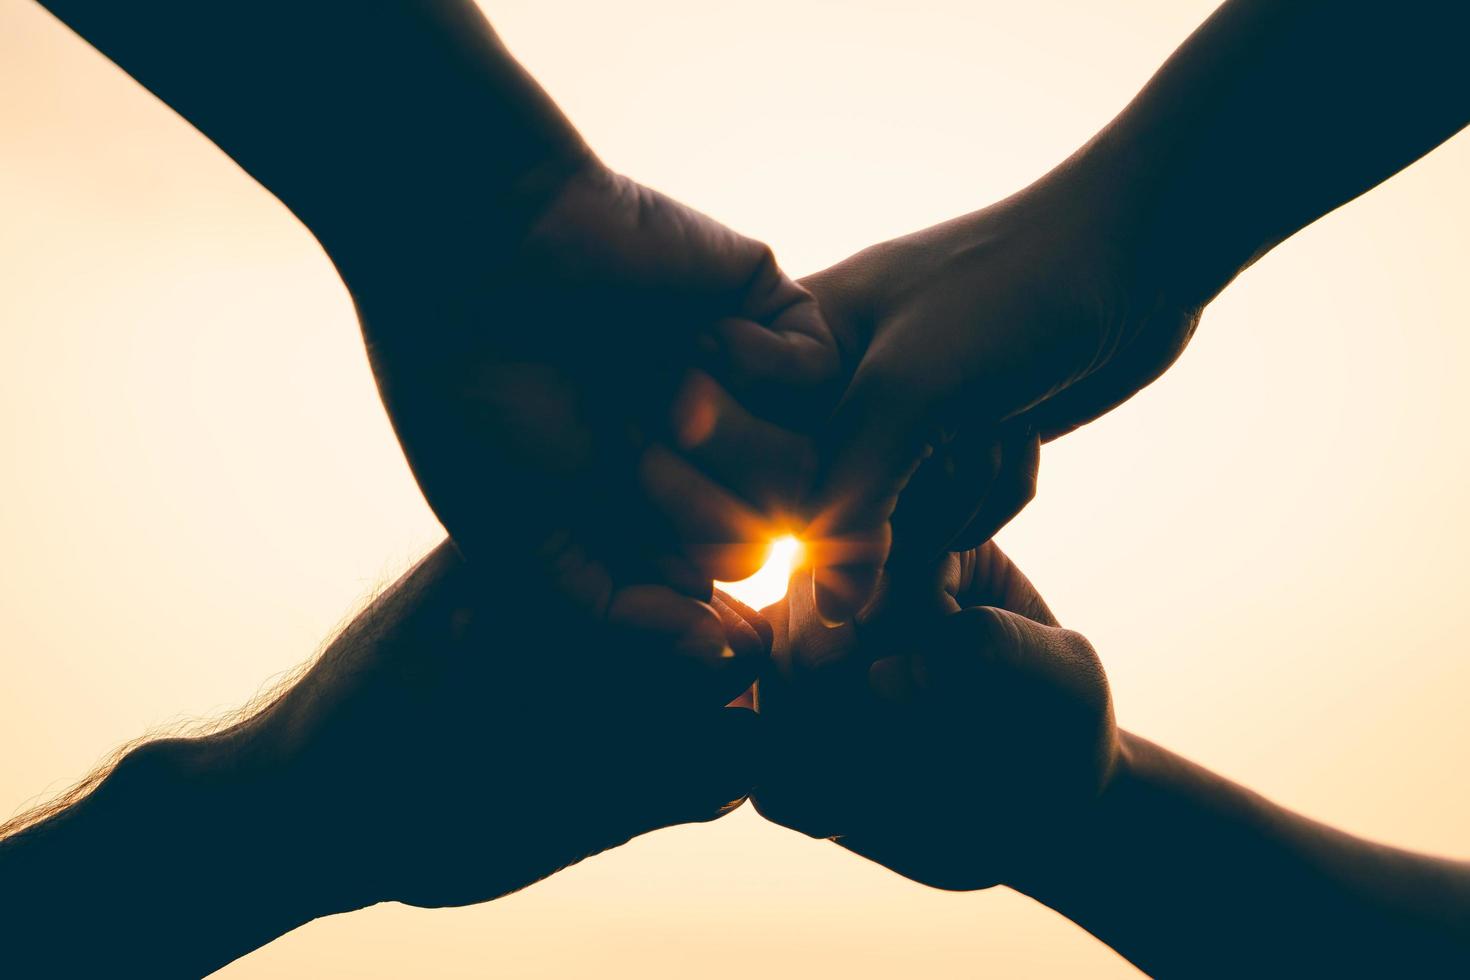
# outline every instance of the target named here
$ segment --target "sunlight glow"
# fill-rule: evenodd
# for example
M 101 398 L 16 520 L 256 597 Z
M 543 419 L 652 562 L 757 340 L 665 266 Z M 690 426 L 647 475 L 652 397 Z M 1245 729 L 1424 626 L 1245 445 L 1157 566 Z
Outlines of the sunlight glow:
M 716 586 L 742 602 L 758 610 L 775 603 L 785 595 L 791 573 L 802 560 L 803 544 L 793 535 L 785 535 L 772 541 L 766 562 L 758 572 L 743 580 L 731 583 L 717 582 Z

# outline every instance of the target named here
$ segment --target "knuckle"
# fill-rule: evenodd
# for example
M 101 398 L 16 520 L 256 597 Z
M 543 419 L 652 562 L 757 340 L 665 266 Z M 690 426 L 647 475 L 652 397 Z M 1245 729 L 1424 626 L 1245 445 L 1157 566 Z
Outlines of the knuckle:
M 1085 635 L 1073 630 L 1062 628 L 1057 632 L 1069 651 L 1080 659 L 1096 661 L 1098 659 L 1095 649 L 1090 641 Z
M 761 280 L 766 280 L 774 276 L 779 278 L 779 269 L 773 249 L 769 244 L 762 242 L 756 242 L 753 252 L 756 268 L 756 279 Z
M 968 637 L 971 643 L 981 651 L 1003 657 L 1013 653 L 1020 648 L 1020 635 L 1010 616 L 999 608 L 988 606 L 970 608 L 962 613 L 966 618 Z
M 1033 469 L 1022 473 L 1019 486 L 1019 492 L 1017 496 L 1017 501 L 1021 507 L 1028 505 L 1036 498 L 1038 487 L 1038 472 Z

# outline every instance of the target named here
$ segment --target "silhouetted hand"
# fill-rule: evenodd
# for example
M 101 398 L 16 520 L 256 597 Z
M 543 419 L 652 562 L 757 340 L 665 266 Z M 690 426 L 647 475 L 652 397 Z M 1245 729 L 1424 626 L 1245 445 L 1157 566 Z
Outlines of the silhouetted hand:
M 46 6 L 213 140 L 303 221 L 336 265 L 358 306 L 376 379 L 411 466 L 433 510 L 482 574 L 554 585 L 575 609 L 646 630 L 650 642 L 691 643 L 718 634 L 716 613 L 707 606 L 712 578 L 736 579 L 757 568 L 772 528 L 795 508 L 808 454 L 804 442 L 761 418 L 780 413 L 789 392 L 836 377 L 835 349 L 813 298 L 780 271 L 766 247 L 605 168 L 551 99 L 513 58 L 473 0 L 372 3 L 130 5 L 84 0 L 48 0 Z M 694 370 L 707 360 L 728 368 L 735 397 Z M 624 585 L 662 586 L 620 603 Z M 742 356 L 717 356 L 733 338 Z
M 824 446 L 813 536 L 832 538 L 828 557 L 817 551 L 820 610 L 834 621 L 854 615 L 867 599 L 891 543 L 926 560 L 944 545 L 959 549 L 980 543 L 1030 499 L 1038 444 L 1088 422 L 1130 397 L 1168 367 L 1186 345 L 1204 307 L 1242 271 L 1300 229 L 1406 166 L 1470 123 L 1462 40 L 1470 21 L 1465 5 L 1419 1 L 1387 18 L 1377 7 L 1316 0 L 1284 4 L 1261 0 L 1231 0 L 1220 5 L 1113 120 L 1058 167 L 1023 191 L 987 209 L 868 250 L 808 280 L 840 335 L 853 377 Z M 909 478 L 929 446 L 935 455 Z
M 1119 744 L 1103 667 L 1084 637 L 1059 627 L 1029 582 L 992 543 L 970 552 L 948 556 L 927 588 L 904 582 L 902 595 L 885 589 L 875 616 L 841 628 L 824 627 L 812 606 L 810 589 L 791 588 L 786 601 L 769 611 L 775 632 L 774 665 L 758 686 L 758 707 L 772 748 L 752 801 L 764 816 L 813 837 L 828 838 L 913 880 L 948 889 L 979 889 L 1004 881 L 1082 818 L 1111 776 Z
M 717 634 L 706 600 L 712 579 L 736 580 L 756 571 L 779 522 L 793 519 L 811 456 L 806 440 L 768 420 L 791 412 L 789 396 L 836 378 L 837 355 L 813 297 L 779 271 L 768 248 L 594 162 L 586 162 L 554 187 L 523 240 L 493 262 L 473 242 L 425 243 L 422 264 L 386 269 L 378 277 L 351 266 L 345 275 L 358 300 L 380 389 L 420 484 L 457 544 L 486 570 L 505 567 L 512 577 L 546 576 L 580 608 L 687 642 Z M 758 375 L 727 359 L 733 393 L 698 368 L 714 358 L 728 337 L 735 337 Z M 628 601 L 623 587 L 636 583 L 659 584 Z
M 869 599 L 892 539 L 892 548 L 926 562 L 947 546 L 956 549 L 982 544 L 1034 495 L 1040 442 L 1065 433 L 1110 410 L 1162 373 L 1188 342 L 1197 317 L 1144 289 L 1112 249 L 1115 243 L 1082 222 L 1092 205 L 1048 180 L 988 209 L 868 249 L 804 281 L 820 301 L 851 370 L 851 382 L 834 413 L 822 449 L 821 476 L 809 509 L 818 609 L 835 623 L 855 615 Z
M 353 624 L 281 700 L 244 725 L 192 751 L 209 756 L 216 781 L 246 790 L 229 824 L 268 829 L 277 861 L 314 901 L 313 916 L 393 899 L 420 906 L 458 905 L 493 899 L 640 834 L 672 824 L 713 819 L 740 801 L 754 781 L 754 714 L 722 706 L 748 685 L 763 662 L 770 636 L 758 636 L 759 618 L 716 596 L 734 656 L 713 662 L 649 649 L 630 635 L 587 620 L 553 619 L 520 597 L 507 604 L 486 596 L 454 549 L 443 544 Z
M 713 597 L 728 656 L 680 654 L 526 591 L 493 592 L 447 540 L 358 615 L 298 680 L 242 713 L 246 718 L 213 734 L 148 741 L 127 749 L 94 783 L 0 833 L 0 909 L 7 924 L 5 962 L 14 975 L 202 976 L 312 919 L 389 900 L 424 906 L 460 905 L 497 898 L 635 836 L 672 824 L 713 819 L 739 803 L 753 786 L 760 757 L 755 713 L 723 706 L 748 686 L 766 659 L 771 629 L 758 615 L 721 596 Z

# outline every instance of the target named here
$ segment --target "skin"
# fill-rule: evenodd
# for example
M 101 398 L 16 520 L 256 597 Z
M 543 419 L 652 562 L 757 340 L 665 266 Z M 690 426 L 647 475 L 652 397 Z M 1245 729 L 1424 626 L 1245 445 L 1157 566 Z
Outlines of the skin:
M 766 612 L 775 632 L 771 666 L 758 684 L 757 703 L 774 749 L 753 801 L 763 816 L 814 837 L 834 839 L 842 846 L 929 885 L 966 891 L 1000 883 L 1041 848 L 1060 815 L 1092 804 L 1111 777 L 1121 752 L 1103 669 L 1084 637 L 1060 628 L 1026 578 L 991 543 L 978 551 L 954 554 L 908 583 L 889 575 L 878 600 L 861 622 L 830 629 L 821 622 L 807 589 L 792 587 L 784 601 Z
M 663 826 L 713 819 L 738 805 L 753 784 L 759 744 L 752 712 L 722 706 L 751 683 L 769 643 L 753 613 L 722 597 L 715 598 L 734 656 L 713 661 L 650 648 L 630 632 L 560 610 L 532 593 L 487 596 L 486 582 L 445 542 L 354 620 L 301 678 L 247 719 L 210 736 L 153 741 L 130 750 L 88 797 L 0 839 L 0 917 L 6 924 L 5 962 L 16 975 L 200 976 L 312 919 L 389 900 L 431 908 L 487 901 L 515 891 L 584 858 Z
M 1421 855 L 1366 841 L 1300 816 L 1116 726 L 1105 672 L 1087 639 L 1061 627 L 1025 576 L 991 542 L 904 581 L 890 575 L 860 622 L 834 629 L 822 624 L 807 589 L 794 588 L 770 614 L 776 633 L 772 667 L 759 683 L 758 704 L 773 747 L 752 801 L 764 816 L 810 836 L 826 839 L 921 883 L 959 891 L 1005 884 L 1054 907 L 1149 973 L 1158 976 L 1339 975 L 1463 976 L 1470 967 L 1470 863 Z
M 1470 72 L 1461 47 L 1470 25 L 1467 5 L 1420 0 L 1388 6 L 1371 0 L 1229 0 L 1194 33 L 1111 123 L 1056 169 L 1003 202 L 866 250 L 804 282 L 819 298 L 837 337 L 849 379 L 821 439 L 819 477 L 808 502 L 817 608 L 829 622 L 846 622 L 868 603 L 889 550 L 927 560 L 944 547 L 966 548 L 984 541 L 1033 496 L 1039 443 L 1065 434 L 1112 409 L 1162 374 L 1186 347 L 1207 304 L 1239 273 L 1295 232 L 1416 160 L 1470 122 Z
M 709 578 L 753 570 L 765 533 L 800 506 L 810 518 L 818 569 L 778 617 L 777 664 L 762 683 L 761 710 L 778 735 L 756 798 L 766 815 L 941 888 L 1012 884 L 1062 911 L 1153 972 L 1465 972 L 1470 901 L 1466 866 L 1370 844 L 1302 819 L 1116 728 L 1101 666 L 1085 639 L 1058 626 L 1028 584 L 992 547 L 912 579 L 938 549 L 983 540 L 1034 493 L 1037 446 L 1114 407 L 1166 369 L 1187 343 L 1206 303 L 1238 273 L 1291 233 L 1416 159 L 1466 123 L 1463 7 L 1420 0 L 1399 5 L 1231 0 L 1199 31 L 1111 126 L 1054 172 L 1002 204 L 868 251 L 810 280 L 832 328 L 762 247 L 602 166 L 468 3 L 108 4 L 54 0 L 48 6 L 202 129 L 299 215 L 333 257 L 357 303 L 383 397 L 426 495 L 478 572 L 445 545 L 356 623 L 301 682 L 253 718 L 212 738 L 152 743 L 129 754 L 89 797 L 0 841 L 0 909 L 17 937 L 11 959 L 90 972 L 201 973 L 313 917 L 389 899 L 434 906 L 490 899 L 655 827 L 717 815 L 756 778 L 751 716 L 720 707 L 751 678 L 738 646 L 762 647 L 755 621 L 710 598 Z M 791 427 L 815 405 L 835 405 L 810 493 L 805 441 Z M 495 566 L 538 569 L 543 588 L 520 594 Z M 839 350 L 850 384 L 830 403 Z M 57 929 L 94 922 L 86 944 Z
M 720 642 L 717 612 L 708 604 L 712 579 L 737 580 L 757 570 L 776 527 L 796 512 L 811 451 L 804 438 L 779 424 L 806 391 L 836 378 L 835 348 L 814 299 L 780 270 L 768 248 L 604 166 L 533 79 L 522 71 L 471 0 L 328 0 L 203 4 L 156 0 L 119 4 L 91 0 L 47 0 L 46 7 L 196 126 L 293 211 L 322 244 L 354 298 L 382 399 L 425 496 L 459 547 L 488 573 L 496 566 L 539 575 L 581 609 L 643 631 L 665 646 Z M 717 384 L 706 371 L 718 364 L 726 380 Z

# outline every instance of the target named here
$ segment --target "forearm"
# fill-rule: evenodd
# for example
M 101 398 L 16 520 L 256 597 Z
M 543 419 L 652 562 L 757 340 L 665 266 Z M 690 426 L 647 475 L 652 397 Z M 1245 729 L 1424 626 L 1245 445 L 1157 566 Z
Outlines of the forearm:
M 449 544 L 442 544 L 350 623 L 302 677 L 255 713 L 211 735 L 150 741 L 132 750 L 86 795 L 42 820 L 0 839 L 0 962 L 16 976 L 202 976 L 315 918 L 362 907 L 387 898 L 375 876 L 384 843 L 381 835 L 350 848 L 349 822 L 371 823 L 376 813 L 344 810 L 345 786 L 380 776 L 387 752 L 358 738 L 348 747 L 330 719 L 359 710 L 352 686 L 382 661 L 422 667 L 459 648 L 478 586 Z M 375 725 L 389 744 L 404 733 Z
M 304 220 L 339 261 L 357 251 L 393 244 L 411 256 L 443 237 L 481 259 L 504 245 L 538 205 L 541 185 L 555 183 L 588 154 L 571 125 L 506 50 L 471 0 L 329 0 L 197 3 L 180 0 L 42 0 L 44 5 L 212 139 Z
M 1188 306 L 1202 306 L 1247 265 L 1298 230 L 1406 166 L 1470 123 L 1470 64 L 1464 57 L 1464 39 L 1470 31 L 1470 6 L 1436 0 L 1346 0 L 1229 0 L 1181 46 L 1119 117 L 1055 174 L 1097 211 L 1114 248 L 1131 253 L 1138 276 Z
M 1358 839 L 1293 813 L 1139 738 L 1124 733 L 1119 771 L 1083 828 L 1011 884 L 1079 923 L 1148 972 L 1159 975 L 1250 975 L 1262 972 L 1307 975 L 1463 975 L 1470 967 L 1470 864 L 1420 855 Z
M 0 841 L 0 917 L 6 968 L 19 976 L 202 976 L 320 914 L 309 875 L 287 875 L 282 853 L 236 785 L 222 779 L 209 739 L 149 743 L 129 753 L 91 794 L 45 820 Z

